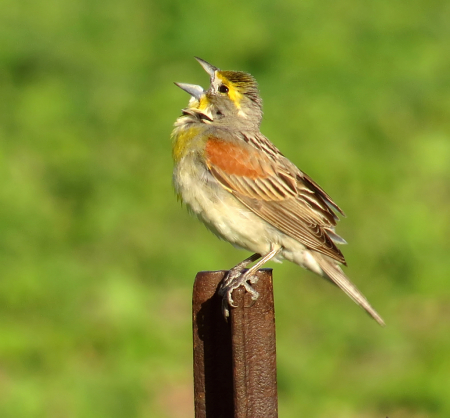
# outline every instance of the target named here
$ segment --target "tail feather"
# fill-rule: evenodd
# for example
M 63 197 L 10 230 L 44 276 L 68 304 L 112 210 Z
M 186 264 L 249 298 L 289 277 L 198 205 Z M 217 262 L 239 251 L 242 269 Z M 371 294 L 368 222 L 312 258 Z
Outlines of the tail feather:
M 332 261 L 328 261 L 321 254 L 320 257 L 314 257 L 327 277 L 348 295 L 355 302 L 367 311 L 380 325 L 384 326 L 385 324 L 381 317 L 370 304 L 368 301 L 344 273 L 340 267 Z

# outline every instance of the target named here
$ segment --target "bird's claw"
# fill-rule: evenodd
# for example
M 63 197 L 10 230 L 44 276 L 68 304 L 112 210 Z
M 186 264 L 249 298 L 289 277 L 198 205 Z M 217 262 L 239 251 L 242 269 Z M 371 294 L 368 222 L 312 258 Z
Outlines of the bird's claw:
M 231 270 L 227 276 L 224 280 L 219 289 L 218 294 L 223 297 L 222 302 L 222 313 L 226 320 L 230 316 L 229 307 L 237 307 L 233 299 L 232 294 L 234 290 L 239 288 L 239 287 L 243 286 L 248 293 L 250 293 L 252 300 L 254 301 L 258 300 L 259 294 L 251 285 L 256 283 L 259 279 L 254 275 L 248 275 L 247 272 L 237 271 Z

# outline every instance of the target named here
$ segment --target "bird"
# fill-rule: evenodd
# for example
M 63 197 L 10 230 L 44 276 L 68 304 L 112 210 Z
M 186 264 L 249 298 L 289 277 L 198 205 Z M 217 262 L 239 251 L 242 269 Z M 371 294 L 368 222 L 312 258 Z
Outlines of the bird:
M 380 324 L 384 326 L 384 321 L 342 270 L 341 265 L 347 265 L 343 254 L 336 244 L 347 244 L 334 230 L 339 219 L 337 213 L 345 216 L 344 212 L 320 186 L 279 151 L 275 145 L 259 131 L 262 118 L 262 102 L 257 82 L 251 74 L 240 71 L 221 70 L 200 58 L 195 57 L 211 79 L 207 90 L 198 85 L 183 83 L 174 83 L 191 96 L 188 105 L 177 119 L 172 132 L 173 184 L 177 196 L 187 207 L 215 235 L 236 247 L 255 253 L 230 269 L 217 291 L 222 298 L 222 313 L 227 318 L 235 305 L 232 295 L 233 291 L 242 286 L 250 293 L 252 300 L 256 300 L 259 295 L 252 285 L 257 281 L 256 272 L 269 260 L 280 262 L 288 260 L 329 280 L 342 290 Z

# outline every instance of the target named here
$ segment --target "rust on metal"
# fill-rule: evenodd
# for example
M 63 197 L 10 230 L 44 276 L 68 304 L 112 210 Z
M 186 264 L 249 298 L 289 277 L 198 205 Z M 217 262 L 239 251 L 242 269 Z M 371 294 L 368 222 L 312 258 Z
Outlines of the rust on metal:
M 233 379 L 231 345 L 231 335 L 230 326 L 225 321 L 221 313 L 221 299 L 216 293 L 219 284 L 225 275 L 226 271 L 217 271 L 213 272 L 198 272 L 194 283 L 193 300 L 194 373 L 194 390 L 195 418 L 230 418 L 234 416 L 233 395 Z
M 275 328 L 272 277 L 272 270 L 264 269 L 257 272 L 259 280 L 253 287 L 261 294 L 255 302 L 251 300 L 251 295 L 241 288 L 234 291 L 233 296 L 236 306 L 230 309 L 230 321 L 226 323 L 221 312 L 221 299 L 216 292 L 221 281 L 227 272 L 222 271 L 198 273 L 194 285 L 193 304 L 194 352 L 194 380 L 195 418 L 274 418 L 278 417 L 277 398 Z

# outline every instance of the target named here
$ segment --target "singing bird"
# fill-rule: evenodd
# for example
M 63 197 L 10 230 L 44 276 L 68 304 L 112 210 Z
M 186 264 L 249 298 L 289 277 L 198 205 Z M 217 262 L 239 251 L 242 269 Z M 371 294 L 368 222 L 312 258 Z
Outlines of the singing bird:
M 175 123 L 172 135 L 173 157 L 174 161 L 173 182 L 177 194 L 186 205 L 215 235 L 237 247 L 255 253 L 231 269 L 219 288 L 219 294 L 223 296 L 223 314 L 229 316 L 229 306 L 234 306 L 232 291 L 242 285 L 251 295 L 253 300 L 258 299 L 258 293 L 252 286 L 257 279 L 255 273 L 263 264 L 272 259 L 280 262 L 285 259 L 332 281 L 365 310 L 380 324 L 384 325 L 384 321 L 343 272 L 340 265 L 346 265 L 345 258 L 336 245 L 347 243 L 334 231 L 338 218 L 336 211 L 345 216 L 340 208 L 322 188 L 281 153 L 260 131 L 262 116 L 262 104 L 256 80 L 250 74 L 239 71 L 223 71 L 201 59 L 196 58 L 210 77 L 210 87 L 205 91 L 201 86 L 182 83 L 174 83 L 192 96 L 189 103 Z M 256 261 L 254 265 L 246 271 L 245 267 Z

